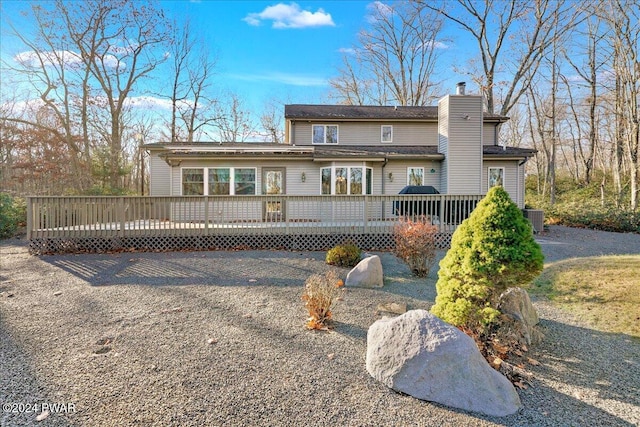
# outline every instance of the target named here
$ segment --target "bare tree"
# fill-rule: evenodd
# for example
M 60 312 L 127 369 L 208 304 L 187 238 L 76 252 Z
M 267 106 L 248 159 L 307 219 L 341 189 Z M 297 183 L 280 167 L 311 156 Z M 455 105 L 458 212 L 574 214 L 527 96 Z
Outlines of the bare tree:
M 204 42 L 198 42 L 189 21 L 182 26 L 174 25 L 174 31 L 170 54 L 171 80 L 170 87 L 171 115 L 169 127 L 169 137 L 171 142 L 182 141 L 192 142 L 199 137 L 205 127 L 213 125 L 217 119 L 214 114 L 213 109 L 215 102 L 207 93 L 211 86 L 217 60 L 211 58 Z
M 218 118 L 214 126 L 218 132 L 218 140 L 220 143 L 227 142 L 245 142 L 254 135 L 255 131 L 250 112 L 244 108 L 242 101 L 237 94 L 230 94 L 220 98 L 228 100 L 224 103 L 218 103 L 216 110 L 216 115 Z
M 607 20 L 612 30 L 610 40 L 613 56 L 613 71 L 615 75 L 615 110 L 617 130 L 616 135 L 616 155 L 623 157 L 627 164 L 629 175 L 630 206 L 632 210 L 638 210 L 638 198 L 640 190 L 640 99 L 640 7 L 637 2 L 621 0 L 608 0 L 607 13 L 603 17 Z M 618 162 L 622 163 L 622 159 L 618 158 Z
M 543 0 L 527 1 L 462 0 L 437 2 L 422 0 L 422 4 L 433 11 L 438 12 L 470 34 L 477 44 L 480 57 L 481 74 L 472 73 L 472 78 L 480 88 L 485 97 L 488 112 L 507 115 L 527 90 L 539 67 L 543 57 L 554 42 L 576 24 L 578 16 L 572 2 Z M 500 99 L 495 95 L 498 89 L 502 90 Z M 505 80 L 499 78 L 504 74 Z
M 284 139 L 283 120 L 282 121 L 283 113 L 282 103 L 274 100 L 267 102 L 260 118 L 260 121 L 262 129 L 262 134 L 267 141 L 275 143 L 283 143 Z
M 330 81 L 333 91 L 332 96 L 344 104 L 409 105 L 417 106 L 430 104 L 438 95 L 439 86 L 434 80 L 434 71 L 441 43 L 438 39 L 442 25 L 442 20 L 423 5 L 415 2 L 398 2 L 391 4 L 375 2 L 371 4 L 370 27 L 360 33 L 358 45 L 343 55 L 343 67 L 339 69 L 339 75 Z

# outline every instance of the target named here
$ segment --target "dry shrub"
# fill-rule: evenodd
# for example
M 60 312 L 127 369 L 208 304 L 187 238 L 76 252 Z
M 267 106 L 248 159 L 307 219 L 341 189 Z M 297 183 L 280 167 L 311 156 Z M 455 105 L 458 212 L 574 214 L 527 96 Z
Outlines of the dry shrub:
M 416 276 L 421 277 L 426 277 L 434 263 L 436 255 L 436 235 L 438 228 L 430 223 L 427 218 L 416 219 L 415 221 L 408 218 L 404 218 L 399 220 L 394 227 L 394 235 L 395 245 L 394 254 L 405 262 Z
M 309 317 L 306 325 L 307 329 L 325 330 L 329 329 L 332 314 L 331 310 L 334 304 L 344 293 L 344 282 L 340 279 L 335 271 L 328 271 L 324 275 L 316 274 L 310 276 L 306 281 L 304 285 L 304 291 L 302 298 L 305 302 L 305 306 L 309 313 Z

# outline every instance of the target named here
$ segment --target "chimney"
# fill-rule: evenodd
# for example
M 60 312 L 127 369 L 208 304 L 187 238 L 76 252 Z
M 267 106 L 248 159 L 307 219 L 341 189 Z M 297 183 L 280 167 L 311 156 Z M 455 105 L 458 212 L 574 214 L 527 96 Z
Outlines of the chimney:
M 456 95 L 465 95 L 465 92 L 466 82 L 458 82 L 456 86 Z

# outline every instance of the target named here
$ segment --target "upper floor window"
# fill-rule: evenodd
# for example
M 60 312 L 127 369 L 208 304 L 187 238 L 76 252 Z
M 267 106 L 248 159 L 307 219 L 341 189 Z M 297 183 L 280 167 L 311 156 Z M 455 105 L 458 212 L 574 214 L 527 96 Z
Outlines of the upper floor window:
M 338 125 L 312 125 L 312 144 L 338 144 Z
M 393 126 L 389 125 L 382 125 L 381 128 L 381 142 L 385 143 L 385 142 L 389 143 L 392 142 L 393 138 Z
M 491 188 L 495 186 L 504 186 L 504 167 L 488 167 L 488 188 Z
M 424 167 L 408 167 L 407 170 L 407 185 L 415 185 L 420 186 L 424 185 Z

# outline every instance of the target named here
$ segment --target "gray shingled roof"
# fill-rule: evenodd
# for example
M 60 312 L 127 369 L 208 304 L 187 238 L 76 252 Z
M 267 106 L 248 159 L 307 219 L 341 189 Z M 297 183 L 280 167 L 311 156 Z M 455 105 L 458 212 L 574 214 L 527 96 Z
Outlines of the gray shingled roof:
M 300 104 L 290 104 L 285 106 L 285 119 L 310 120 L 417 120 L 437 121 L 438 117 L 438 106 L 369 106 L 347 105 L 322 105 Z M 508 117 L 492 114 L 484 113 L 485 120 L 500 121 L 507 121 Z
M 145 145 L 146 148 L 166 149 L 162 156 L 197 157 L 242 157 L 253 156 L 263 158 L 294 158 L 307 157 L 316 159 L 347 158 L 427 158 L 435 160 L 444 160 L 444 155 L 438 152 L 437 146 L 431 145 L 393 146 L 360 146 L 332 145 L 294 146 L 286 144 L 258 143 L 249 144 L 245 143 L 199 143 L 183 144 L 170 144 L 154 143 Z M 536 152 L 534 149 L 485 145 L 483 149 L 483 156 L 513 158 L 525 158 L 533 156 Z M 208 151 L 207 147 L 216 148 Z

